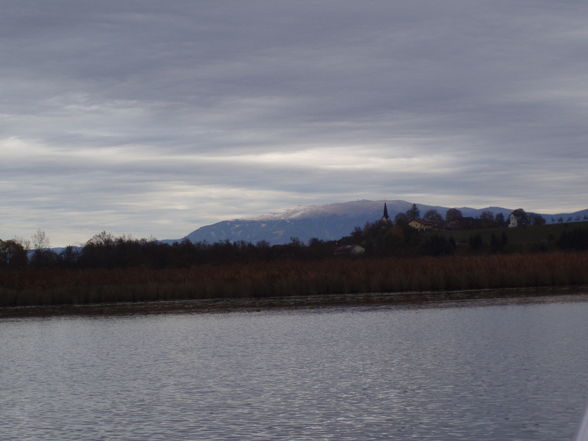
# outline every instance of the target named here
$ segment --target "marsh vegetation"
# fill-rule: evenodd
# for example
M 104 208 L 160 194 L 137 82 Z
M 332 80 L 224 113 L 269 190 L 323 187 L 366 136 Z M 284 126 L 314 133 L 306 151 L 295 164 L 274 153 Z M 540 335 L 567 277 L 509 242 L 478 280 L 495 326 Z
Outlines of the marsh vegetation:
M 0 306 L 23 306 L 220 298 L 257 298 L 281 296 L 420 291 L 435 291 L 532 287 L 576 286 L 588 284 L 588 228 L 586 224 L 543 225 L 512 229 L 494 227 L 474 230 L 418 232 L 404 225 L 376 223 L 369 224 L 337 242 L 312 240 L 306 245 L 294 239 L 288 244 L 278 245 L 221 242 L 216 244 L 181 242 L 172 245 L 99 233 L 80 248 L 68 248 L 60 255 L 47 249 L 38 249 L 29 256 L 19 244 L 13 241 L 0 242 Z M 358 244 L 367 251 L 361 257 L 334 256 L 337 249 L 348 244 Z

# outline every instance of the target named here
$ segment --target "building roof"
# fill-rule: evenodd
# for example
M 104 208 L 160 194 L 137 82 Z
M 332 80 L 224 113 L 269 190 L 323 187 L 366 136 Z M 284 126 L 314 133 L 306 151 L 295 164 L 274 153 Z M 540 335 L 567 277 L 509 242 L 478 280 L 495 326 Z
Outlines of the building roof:
M 428 229 L 439 228 L 439 224 L 437 222 L 425 220 L 423 219 L 416 219 L 409 222 L 409 226 L 419 229 Z

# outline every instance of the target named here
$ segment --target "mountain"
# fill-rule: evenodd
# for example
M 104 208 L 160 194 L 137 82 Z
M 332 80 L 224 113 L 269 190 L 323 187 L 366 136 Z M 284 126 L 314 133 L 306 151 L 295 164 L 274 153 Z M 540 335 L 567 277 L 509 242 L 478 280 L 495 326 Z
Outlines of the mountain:
M 183 238 L 195 242 L 241 241 L 252 242 L 266 241 L 272 244 L 288 243 L 291 239 L 295 237 L 305 242 L 312 238 L 318 238 L 322 240 L 335 240 L 347 235 L 357 226 L 362 226 L 367 222 L 372 222 L 381 218 L 385 201 L 377 201 L 361 200 L 349 202 L 324 205 L 300 206 L 252 219 L 240 219 L 223 221 L 199 228 Z M 413 205 L 409 202 L 397 200 L 398 201 L 386 201 L 390 217 L 394 218 L 397 213 L 406 211 Z M 443 216 L 448 208 L 417 204 L 418 209 L 423 213 L 430 209 L 435 209 Z M 512 210 L 502 209 L 507 215 Z M 463 214 L 469 216 L 469 211 Z
M 336 240 L 351 233 L 355 227 L 361 227 L 367 222 L 374 222 L 382 217 L 384 205 L 386 201 L 390 218 L 393 219 L 398 213 L 405 212 L 412 207 L 412 203 L 403 200 L 383 201 L 360 200 L 349 202 L 307 206 L 300 206 L 252 219 L 227 220 L 199 228 L 183 238 L 195 242 L 243 241 L 254 243 L 265 241 L 271 244 L 281 244 L 290 242 L 293 237 L 305 242 L 313 238 L 324 240 Z M 571 213 L 542 215 L 547 223 L 580 221 L 588 219 L 588 210 Z M 498 207 L 488 207 L 480 209 L 465 207 L 458 207 L 465 217 L 479 217 L 483 211 L 490 211 L 495 215 L 502 212 L 506 219 L 513 209 Z M 428 210 L 435 210 L 444 217 L 449 207 L 416 204 L 422 216 Z

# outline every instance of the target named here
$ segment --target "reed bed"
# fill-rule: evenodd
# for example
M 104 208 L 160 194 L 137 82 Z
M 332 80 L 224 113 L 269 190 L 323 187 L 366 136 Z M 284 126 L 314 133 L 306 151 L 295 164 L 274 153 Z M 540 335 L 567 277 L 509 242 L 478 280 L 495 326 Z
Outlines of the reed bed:
M 421 291 L 441 291 L 529 287 L 574 286 L 588 284 L 588 252 L 568 253 L 554 252 L 531 254 L 401 258 L 370 258 L 360 259 L 334 258 L 312 261 L 280 261 L 218 265 L 200 265 L 189 268 L 156 270 L 144 268 L 67 270 L 25 268 L 18 270 L 0 270 L 0 307 L 18 306 L 63 305 L 100 303 L 225 298 L 253 298 L 282 296 Z

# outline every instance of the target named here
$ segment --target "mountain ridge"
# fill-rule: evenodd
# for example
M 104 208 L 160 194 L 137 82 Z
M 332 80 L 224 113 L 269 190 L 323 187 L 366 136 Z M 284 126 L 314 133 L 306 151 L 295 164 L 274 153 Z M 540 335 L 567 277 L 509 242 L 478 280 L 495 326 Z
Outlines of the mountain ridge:
M 225 220 L 198 228 L 179 240 L 164 241 L 172 243 L 184 240 L 212 243 L 226 241 L 234 242 L 241 241 L 255 243 L 263 241 L 273 245 L 287 243 L 294 238 L 306 242 L 313 238 L 324 240 L 336 240 L 351 233 L 355 227 L 362 227 L 367 222 L 373 222 L 381 218 L 385 202 L 392 220 L 398 213 L 405 212 L 412 207 L 413 203 L 402 200 L 379 200 L 375 201 L 364 199 L 353 201 L 320 205 L 298 206 L 252 218 Z M 489 211 L 495 215 L 501 212 L 506 218 L 514 209 L 492 206 L 483 208 L 458 207 L 465 217 L 479 217 L 482 212 Z M 588 218 L 588 209 L 571 213 L 551 214 L 540 214 L 549 223 L 558 222 L 560 218 L 567 222 Z M 415 203 L 422 216 L 427 210 L 435 210 L 444 218 L 448 209 L 454 207 L 447 207 Z

